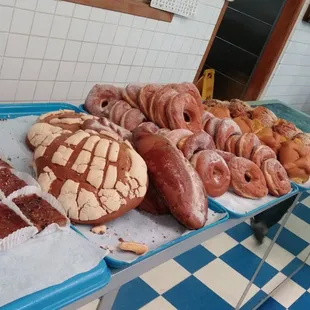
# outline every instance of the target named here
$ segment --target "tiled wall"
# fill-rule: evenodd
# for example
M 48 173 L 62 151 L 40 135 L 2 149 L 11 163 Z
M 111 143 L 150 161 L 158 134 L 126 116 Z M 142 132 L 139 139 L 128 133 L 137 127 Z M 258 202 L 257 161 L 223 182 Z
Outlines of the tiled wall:
M 192 81 L 202 58 L 225 0 L 200 0 L 195 20 L 175 16 L 171 23 L 154 20 L 55 0 L 0 0 L 0 102 L 45 101 L 65 101 L 77 104 L 83 101 L 89 90 L 96 83 L 112 83 L 121 85 L 131 82 L 157 82 Z
M 310 4 L 310 0 L 307 0 L 299 17 L 295 27 L 287 44 L 281 56 L 265 91 L 262 96 L 262 99 L 278 99 L 294 107 L 308 113 L 310 112 L 310 25 L 301 21 L 309 4 Z

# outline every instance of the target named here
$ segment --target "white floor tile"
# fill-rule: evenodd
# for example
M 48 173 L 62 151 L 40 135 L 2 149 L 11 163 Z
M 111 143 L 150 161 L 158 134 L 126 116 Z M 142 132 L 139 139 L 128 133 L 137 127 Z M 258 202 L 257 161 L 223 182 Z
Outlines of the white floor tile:
M 265 261 L 268 263 L 279 271 L 283 269 L 286 266 L 294 259 L 294 255 L 289 252 L 277 244 L 275 244 L 272 250 Z M 253 236 L 250 236 L 241 243 L 244 246 L 259 257 L 262 259 L 271 241 L 269 238 L 265 238 L 264 242 L 262 245 L 258 245 Z
M 139 309 L 142 310 L 176 310 L 176 308 L 172 305 L 164 298 L 161 296 L 159 296 L 146 305 Z
M 310 225 L 306 222 L 302 220 L 298 217 L 293 214 L 292 214 L 289 219 L 285 226 L 285 227 L 295 234 L 309 243 L 310 243 Z
M 274 289 L 287 278 L 285 275 L 280 272 L 276 275 L 276 276 L 271 279 L 262 289 L 264 292 L 268 294 Z
M 286 308 L 289 308 L 306 290 L 290 279 L 288 279 L 285 283 L 278 288 L 271 296 L 278 302 Z
M 142 275 L 141 278 L 157 292 L 160 294 L 164 293 L 191 275 L 191 274 L 174 260 L 169 260 L 169 261 L 157 267 Z
M 307 198 L 300 202 L 303 204 L 308 207 L 310 207 L 310 196 L 307 197 Z
M 213 238 L 202 243 L 203 246 L 212 253 L 216 256 L 220 256 L 228 251 L 238 244 L 238 242 L 236 241 L 227 234 L 225 233 L 221 233 Z
M 302 251 L 297 257 L 301 260 L 304 261 L 310 252 L 310 245 Z M 310 257 L 309 257 L 306 262 L 309 266 L 310 264 Z
M 195 273 L 194 276 L 207 286 L 222 298 L 229 303 L 232 307 L 236 306 L 244 291 L 248 283 L 248 280 L 224 262 L 218 258 L 213 261 Z M 255 285 L 252 286 L 244 302 L 245 303 L 255 295 L 260 289 Z
M 88 304 L 78 309 L 79 310 L 96 310 L 97 307 L 99 302 L 99 299 L 98 299 L 96 300 L 95 300 Z

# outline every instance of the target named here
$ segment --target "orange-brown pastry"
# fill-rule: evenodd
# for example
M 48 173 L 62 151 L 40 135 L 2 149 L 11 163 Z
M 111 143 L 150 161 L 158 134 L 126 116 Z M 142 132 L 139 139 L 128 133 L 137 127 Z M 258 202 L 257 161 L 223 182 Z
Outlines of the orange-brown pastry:
M 250 111 L 252 110 L 251 106 L 247 103 L 238 99 L 232 99 L 230 102 L 229 108 L 230 112 L 232 118 L 235 118 L 241 116 L 249 117 L 250 115 Z
M 300 142 L 305 145 L 305 146 L 310 147 L 310 134 L 304 133 L 300 133 L 298 134 L 294 137 L 294 141 L 299 142 Z
M 255 131 L 254 122 L 250 119 L 247 117 L 243 116 L 239 116 L 239 117 L 234 118 L 234 120 L 237 124 L 243 133 L 251 133 Z
M 265 128 L 261 130 L 256 134 L 260 140 L 262 144 L 264 144 L 268 146 L 277 154 L 281 146 L 281 143 L 287 140 L 286 139 L 286 138 L 282 136 L 278 133 L 273 131 L 272 128 Z
M 272 127 L 273 125 L 277 120 L 277 116 L 270 110 L 263 106 L 257 106 L 256 108 L 252 110 L 252 119 L 256 119 L 260 121 L 263 125 L 265 127 Z
M 300 131 L 294 124 L 283 119 L 279 119 L 273 126 L 273 130 L 283 136 L 287 138 L 287 139 L 291 139 L 297 135 Z
M 203 102 L 204 108 L 205 110 L 205 107 L 214 107 L 219 106 L 217 107 L 227 106 L 227 108 L 230 104 L 230 102 L 228 101 L 223 101 L 215 99 L 208 99 Z
M 228 107 L 224 106 L 214 106 L 216 107 L 211 107 L 206 110 L 211 113 L 216 117 L 219 118 L 229 118 L 231 117 L 230 114 Z
M 286 170 L 290 179 L 297 183 L 304 183 L 308 181 L 310 173 L 310 156 L 308 152 L 306 147 L 302 144 L 295 141 L 287 141 L 283 142 L 279 151 L 279 160 Z

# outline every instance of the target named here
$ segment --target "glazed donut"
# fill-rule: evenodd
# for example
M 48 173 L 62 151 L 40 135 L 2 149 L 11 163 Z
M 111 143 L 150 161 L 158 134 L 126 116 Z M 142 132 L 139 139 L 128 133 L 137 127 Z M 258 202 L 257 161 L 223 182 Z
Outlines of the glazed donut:
M 158 89 L 162 87 L 161 85 L 157 84 L 149 84 L 141 88 L 140 93 L 138 99 L 139 105 L 141 112 L 149 118 L 149 116 L 148 112 L 152 97 Z
M 162 94 L 156 103 L 153 108 L 154 110 L 155 124 L 156 122 L 158 126 L 166 128 L 169 128 L 169 124 L 166 113 L 166 108 L 170 101 L 178 94 L 175 90 L 171 89 L 169 89 Z
M 287 138 L 287 139 L 291 139 L 299 133 L 300 133 L 300 131 L 294 124 L 283 119 L 279 119 L 273 126 L 273 130 L 279 134 Z
M 264 161 L 261 168 L 265 177 L 265 178 L 267 185 L 270 194 L 278 197 L 286 194 L 290 192 L 291 188 L 290 182 L 286 171 L 279 161 L 277 159 L 271 158 Z
M 205 111 L 203 111 L 202 115 L 202 119 L 203 127 L 204 127 L 206 123 L 210 118 L 214 118 L 214 115 L 209 112 Z
M 231 178 L 231 174 L 229 169 L 224 159 L 214 151 L 210 150 L 205 150 L 197 153 L 193 155 L 191 159 L 191 163 L 195 168 L 202 180 L 206 191 L 209 196 L 213 197 L 217 197 L 223 195 L 228 189 L 230 185 Z
M 232 135 L 234 136 L 230 136 L 227 140 L 225 146 L 225 151 L 231 153 L 235 154 L 237 153 L 236 148 L 237 141 L 238 141 L 241 136 L 242 135 Z
M 224 119 L 219 123 L 215 136 L 215 141 L 217 149 L 223 150 L 225 149 L 225 145 L 227 140 L 230 136 L 238 134 L 242 134 L 242 133 L 238 125 L 231 119 Z
M 252 120 L 246 117 L 240 116 L 233 119 L 239 127 L 243 134 L 244 133 L 251 133 L 255 131 L 254 124 Z
M 171 129 L 177 129 L 181 128 L 188 129 L 195 132 L 202 130 L 201 111 L 194 99 L 190 94 L 179 94 L 171 100 L 167 106 L 166 110 L 169 123 Z
M 247 134 L 243 134 L 239 139 L 236 144 L 236 152 L 235 154 L 240 157 L 243 157 L 250 160 L 253 149 L 261 144 L 259 139 L 255 134 L 251 133 L 245 133 Z
M 261 168 L 263 162 L 268 159 L 277 159 L 277 157 L 274 151 L 269 147 L 265 145 L 260 145 L 255 147 L 254 148 L 251 156 L 251 160 L 260 168 Z
M 232 158 L 236 157 L 236 155 L 232 153 L 223 151 L 221 150 L 215 150 L 217 154 L 218 154 L 224 159 L 227 164 L 229 164 L 229 162 L 230 162 Z
M 229 108 L 232 119 L 240 116 L 249 117 L 249 113 L 252 109 L 250 105 L 247 103 L 238 99 L 232 99 L 230 102 Z
M 252 110 L 252 119 L 256 119 L 260 121 L 264 127 L 272 127 L 275 121 L 277 121 L 277 116 L 270 110 L 263 106 L 258 106 Z
M 189 130 L 185 129 L 176 129 L 167 133 L 165 136 L 174 146 L 178 146 L 177 145 L 179 142 L 181 140 L 194 134 L 193 133 L 193 132 Z
M 221 119 L 226 118 L 230 118 L 230 112 L 228 108 L 229 107 L 223 106 L 214 106 L 216 107 L 211 107 L 207 109 L 205 109 L 216 117 Z
M 268 191 L 264 175 L 258 166 L 251 161 L 245 158 L 240 157 L 236 157 L 231 160 L 229 164 L 229 168 L 231 173 L 231 186 L 234 192 L 238 195 L 245 198 L 256 199 L 261 198 L 267 195 Z
M 286 141 L 286 138 L 282 136 L 276 132 L 273 131 L 272 128 L 265 128 L 261 130 L 256 134 L 262 143 L 268 146 L 277 154 L 281 146 L 281 143 Z
M 101 116 L 108 117 L 109 115 L 109 111 L 107 112 L 106 106 L 112 101 L 117 100 L 121 100 L 122 98 L 120 89 L 117 88 L 111 85 L 100 84 L 96 84 L 90 91 L 86 98 L 85 103 L 84 105 L 86 110 L 91 114 L 97 116 Z
M 125 112 L 121 118 L 120 122 L 120 126 L 121 126 L 130 131 L 134 130 L 137 127 L 142 123 L 146 121 L 146 120 L 145 116 L 141 113 L 139 109 L 131 108 L 131 109 Z
M 122 95 L 123 99 L 132 107 L 135 108 L 139 108 L 138 98 L 141 90 L 144 85 L 134 84 L 128 84 L 124 90 L 123 88 Z
M 215 145 L 213 140 L 211 136 L 202 130 L 201 132 L 196 133 L 180 140 L 177 145 L 184 155 L 186 159 L 190 160 L 190 159 L 193 155 L 199 151 L 206 150 L 215 150 Z
M 127 102 L 123 100 L 120 100 L 116 102 L 111 109 L 109 115 L 109 119 L 116 124 L 119 125 L 122 117 L 125 112 L 131 109 L 131 107 Z
M 214 118 L 209 119 L 206 123 L 204 127 L 204 129 L 214 140 L 215 138 L 215 134 L 219 125 L 221 121 L 221 119 L 217 118 L 214 117 Z

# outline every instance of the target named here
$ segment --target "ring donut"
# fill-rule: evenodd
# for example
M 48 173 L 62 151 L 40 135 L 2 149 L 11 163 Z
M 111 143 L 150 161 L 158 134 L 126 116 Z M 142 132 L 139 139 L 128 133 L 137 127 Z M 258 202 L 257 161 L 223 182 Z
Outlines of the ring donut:
M 256 199 L 264 197 L 267 195 L 268 191 L 264 175 L 258 166 L 251 161 L 245 158 L 240 157 L 236 157 L 231 160 L 229 164 L 229 168 L 231 173 L 231 186 L 234 192 L 239 196 L 252 199 Z
M 185 138 L 180 140 L 177 145 L 184 155 L 188 160 L 196 153 L 199 151 L 206 150 L 215 150 L 215 145 L 213 140 L 211 136 L 202 130 L 201 132 L 196 133 Z
M 169 132 L 165 135 L 166 138 L 170 140 L 170 142 L 176 147 L 179 142 L 181 140 L 194 134 L 193 133 L 193 132 L 189 130 L 185 129 L 176 129 Z
M 236 157 L 236 155 L 232 153 L 223 151 L 221 150 L 215 150 L 217 154 L 218 154 L 224 159 L 227 164 L 229 164 L 229 162 L 230 162 L 232 158 Z
M 201 109 L 203 108 L 202 105 L 202 99 L 198 89 L 197 88 L 193 83 L 185 82 L 184 83 L 178 84 L 173 84 L 171 85 L 174 90 L 181 94 L 182 94 L 186 93 L 191 95 L 194 99 L 196 102 L 198 107 Z
M 252 119 L 256 119 L 259 120 L 264 127 L 272 127 L 273 125 L 277 120 L 278 119 L 276 115 L 270 110 L 263 106 L 257 106 L 256 108 L 252 110 Z
M 227 140 L 230 136 L 238 134 L 242 134 L 242 133 L 238 125 L 231 119 L 224 119 L 219 123 L 215 136 L 215 141 L 217 149 L 221 150 L 225 150 L 225 145 Z
M 166 136 L 169 132 L 170 134 L 171 130 L 166 128 L 162 128 L 158 130 L 157 133 L 158 134 L 164 136 Z
M 119 125 L 122 117 L 125 112 L 131 109 L 131 107 L 127 102 L 123 100 L 120 100 L 116 102 L 111 109 L 109 115 L 110 120 L 116 124 Z
M 235 154 L 240 157 L 243 157 L 250 160 L 253 149 L 261 144 L 259 139 L 255 134 L 251 133 L 246 133 L 241 136 L 237 142 L 236 147 L 236 152 Z
M 148 115 L 151 121 L 156 122 L 155 115 L 155 111 L 157 110 L 159 101 L 162 96 L 168 91 L 172 90 L 171 83 L 170 85 L 166 85 L 156 90 L 156 91 L 151 98 L 150 105 L 149 103 L 148 110 Z
M 254 148 L 251 156 L 251 160 L 260 168 L 261 168 L 263 162 L 268 159 L 276 159 L 277 157 L 274 151 L 269 147 L 265 145 L 261 145 Z
M 223 195 L 228 189 L 230 185 L 231 178 L 231 174 L 229 169 L 224 159 L 214 151 L 210 150 L 205 150 L 197 153 L 193 155 L 191 159 L 191 163 L 195 168 L 202 180 L 206 191 L 209 196 L 213 197 L 217 197 Z
M 132 107 L 135 108 L 139 108 L 139 105 L 138 100 L 140 92 L 143 86 L 144 85 L 134 84 L 128 84 L 124 90 L 123 88 L 122 95 L 123 99 Z
M 214 117 L 215 118 L 210 118 L 206 123 L 204 127 L 204 129 L 214 140 L 215 138 L 215 134 L 219 125 L 222 120 L 218 118 Z
M 146 120 L 145 116 L 141 113 L 139 109 L 131 108 L 131 109 L 125 112 L 122 117 L 120 121 L 120 126 L 121 126 L 130 131 L 134 130 L 137 127 L 142 123 L 146 121 Z
M 97 116 L 101 116 L 108 117 L 107 109 L 106 108 L 109 103 L 110 102 L 116 100 L 121 100 L 122 98 L 120 89 L 117 88 L 111 85 L 101 84 L 96 84 L 90 91 L 86 98 L 85 103 L 84 105 L 86 110 L 91 114 Z
M 261 168 L 265 177 L 268 189 L 269 189 L 270 194 L 271 194 L 278 197 L 286 194 L 290 192 L 291 188 L 290 182 L 286 171 L 279 161 L 275 158 L 271 158 L 264 161 Z
M 148 112 L 152 97 L 157 90 L 162 87 L 161 85 L 157 84 L 149 84 L 141 88 L 140 93 L 138 99 L 139 105 L 141 112 L 149 118 L 149 116 Z
M 225 147 L 225 151 L 231 153 L 235 154 L 236 156 L 236 146 L 237 142 L 241 136 L 242 135 L 233 135 L 229 137 L 226 142 Z
M 177 129 L 182 128 L 190 130 L 196 132 L 202 130 L 201 111 L 196 103 L 194 98 L 189 94 L 178 94 L 171 100 L 167 106 L 166 110 L 169 123 L 171 129 Z
M 242 116 L 248 117 L 249 116 L 249 112 L 252 110 L 251 106 L 247 103 L 238 99 L 232 99 L 230 102 L 229 108 L 232 119 L 237 117 Z
M 214 118 L 214 115 L 207 111 L 203 111 L 202 115 L 202 119 L 203 127 L 205 127 L 205 125 L 209 119 Z

